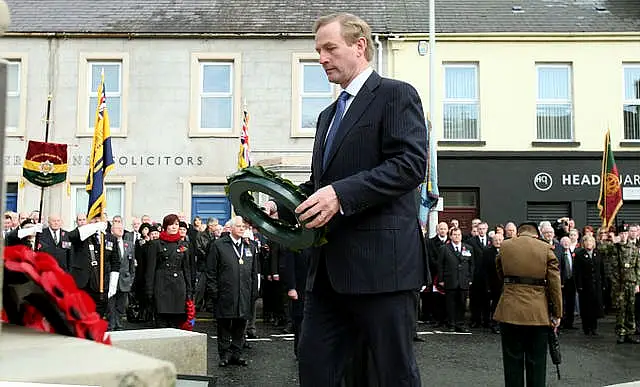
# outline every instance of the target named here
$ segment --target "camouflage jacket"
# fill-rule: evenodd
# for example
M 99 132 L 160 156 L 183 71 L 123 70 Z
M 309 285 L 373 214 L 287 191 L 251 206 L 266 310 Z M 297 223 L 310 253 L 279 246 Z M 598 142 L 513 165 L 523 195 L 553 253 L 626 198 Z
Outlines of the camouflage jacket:
M 610 272 L 612 284 L 612 290 L 616 291 L 621 288 L 634 287 L 640 283 L 640 250 L 635 244 L 629 243 L 613 243 L 606 247 L 607 253 L 612 253 L 608 261 L 610 268 Z

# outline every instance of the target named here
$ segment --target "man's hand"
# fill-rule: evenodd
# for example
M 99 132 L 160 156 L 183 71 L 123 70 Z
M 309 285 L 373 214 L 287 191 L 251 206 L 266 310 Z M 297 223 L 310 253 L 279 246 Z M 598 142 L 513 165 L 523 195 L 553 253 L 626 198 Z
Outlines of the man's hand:
M 422 287 L 421 285 L 420 293 L 424 292 L 427 288 L 426 284 L 425 286 L 424 284 Z
M 274 281 L 279 281 L 279 274 L 274 274 L 272 278 L 273 278 Z
M 442 287 L 444 287 L 444 282 L 439 282 L 439 285 Z
M 288 297 L 293 300 L 298 300 L 298 295 L 296 290 L 294 289 L 292 289 L 287 292 Z
M 340 209 L 340 204 L 337 196 L 332 186 L 328 185 L 320 189 L 313 194 L 295 209 L 296 214 L 301 214 L 298 221 L 303 222 L 312 218 L 314 219 L 305 225 L 306 228 L 320 228 L 327 224 L 331 219 Z
M 559 327 L 561 320 L 562 319 L 558 318 L 553 317 L 551 318 L 552 326 L 555 330 L 556 329 Z
M 635 287 L 635 291 L 636 295 L 638 293 L 640 293 L 640 286 L 638 285 L 636 285 Z

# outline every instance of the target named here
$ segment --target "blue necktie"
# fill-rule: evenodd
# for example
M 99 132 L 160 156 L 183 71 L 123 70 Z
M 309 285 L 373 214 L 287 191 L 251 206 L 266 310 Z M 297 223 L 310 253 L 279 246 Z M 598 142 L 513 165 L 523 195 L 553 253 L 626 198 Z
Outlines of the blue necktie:
M 328 157 L 331 149 L 332 144 L 337 132 L 344 114 L 346 102 L 351 95 L 345 91 L 342 91 L 337 100 L 336 109 L 334 119 L 327 136 L 325 142 L 323 157 L 323 168 L 325 168 L 328 161 Z

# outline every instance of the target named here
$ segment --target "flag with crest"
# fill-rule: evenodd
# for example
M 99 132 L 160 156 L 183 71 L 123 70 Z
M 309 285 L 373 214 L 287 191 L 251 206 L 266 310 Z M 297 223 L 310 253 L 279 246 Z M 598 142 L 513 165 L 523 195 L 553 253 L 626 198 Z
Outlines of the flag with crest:
M 23 164 L 23 177 L 28 181 L 35 185 L 42 187 L 47 187 L 64 182 L 66 180 L 68 167 L 67 162 L 67 144 L 62 144 L 33 141 L 29 140 L 25 160 Z

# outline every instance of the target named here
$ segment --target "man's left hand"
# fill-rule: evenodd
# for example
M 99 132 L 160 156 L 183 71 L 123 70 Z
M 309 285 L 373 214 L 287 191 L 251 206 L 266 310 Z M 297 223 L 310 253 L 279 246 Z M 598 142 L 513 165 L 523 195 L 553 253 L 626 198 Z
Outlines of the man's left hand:
M 299 220 L 302 222 L 312 218 L 314 219 L 305 225 L 306 228 L 320 228 L 327 224 L 331 219 L 340 209 L 340 204 L 336 193 L 332 186 L 328 185 L 318 190 L 302 203 L 295 209 L 296 214 L 301 214 Z

